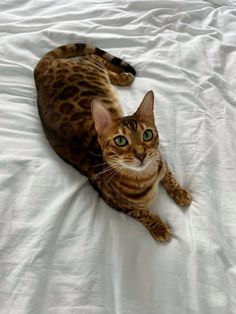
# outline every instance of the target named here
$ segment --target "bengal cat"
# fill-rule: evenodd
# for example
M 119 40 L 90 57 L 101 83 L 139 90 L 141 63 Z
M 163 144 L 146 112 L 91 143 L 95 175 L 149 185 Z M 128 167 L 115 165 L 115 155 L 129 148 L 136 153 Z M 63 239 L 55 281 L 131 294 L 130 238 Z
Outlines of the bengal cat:
M 136 219 L 144 225 L 155 239 L 165 243 L 171 239 L 171 231 L 168 225 L 157 216 L 149 211 L 157 191 L 158 183 L 161 182 L 170 196 L 179 204 L 183 206 L 190 206 L 191 198 L 189 192 L 179 184 L 162 159 L 158 149 L 159 141 L 158 133 L 155 125 L 153 109 L 154 103 L 154 96 L 152 91 L 148 92 L 134 114 L 124 117 L 120 104 L 110 83 L 122 86 L 132 84 L 136 73 L 134 69 L 127 63 L 98 48 L 87 44 L 80 43 L 61 46 L 47 53 L 38 63 L 34 72 L 38 96 L 38 108 L 43 127 L 49 142 L 59 156 L 89 178 L 90 182 L 108 204 L 114 208 Z

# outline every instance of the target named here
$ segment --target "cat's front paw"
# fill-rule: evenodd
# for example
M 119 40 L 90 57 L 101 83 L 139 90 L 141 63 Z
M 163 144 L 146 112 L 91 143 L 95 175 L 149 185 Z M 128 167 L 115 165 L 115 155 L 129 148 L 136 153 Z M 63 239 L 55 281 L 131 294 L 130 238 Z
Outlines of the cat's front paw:
M 135 78 L 134 75 L 130 74 L 132 73 L 123 72 L 119 75 L 120 83 L 120 84 L 124 86 L 132 84 L 132 82 L 133 82 Z
M 184 207 L 188 207 L 191 203 L 192 199 L 190 194 L 187 189 L 186 189 L 182 187 L 178 189 L 174 192 L 173 198 L 177 204 L 182 206 Z
M 171 240 L 171 231 L 168 225 L 164 223 L 159 224 L 159 223 L 154 227 L 149 230 L 149 231 L 155 240 L 159 241 L 163 243 L 168 242 Z

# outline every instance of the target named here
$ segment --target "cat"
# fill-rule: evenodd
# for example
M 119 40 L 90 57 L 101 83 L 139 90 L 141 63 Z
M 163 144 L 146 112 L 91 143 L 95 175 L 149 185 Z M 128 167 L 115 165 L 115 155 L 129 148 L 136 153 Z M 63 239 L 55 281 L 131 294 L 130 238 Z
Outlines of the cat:
M 178 183 L 159 153 L 159 138 L 155 123 L 153 108 L 154 104 L 154 91 L 147 92 L 137 109 L 131 116 L 124 116 L 119 101 L 110 83 L 121 86 L 130 85 L 133 81 L 136 73 L 133 67 L 124 61 L 90 44 L 79 43 L 61 46 L 47 53 L 37 64 L 34 73 L 37 95 L 38 109 L 43 128 L 49 142 L 57 154 L 76 169 L 87 176 L 92 185 L 110 206 L 134 218 L 144 225 L 155 239 L 161 242 L 168 242 L 171 238 L 171 229 L 158 215 L 148 211 L 156 195 L 159 182 L 163 185 L 169 195 L 179 204 L 183 206 L 189 206 L 191 202 L 190 193 Z

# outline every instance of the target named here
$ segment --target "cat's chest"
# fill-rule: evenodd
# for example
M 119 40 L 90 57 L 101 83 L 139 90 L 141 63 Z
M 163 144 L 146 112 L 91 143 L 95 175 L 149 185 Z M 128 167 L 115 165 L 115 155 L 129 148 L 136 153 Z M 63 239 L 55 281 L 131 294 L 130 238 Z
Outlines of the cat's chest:
M 140 180 L 133 181 L 128 179 L 124 180 L 116 180 L 116 179 L 109 181 L 108 185 L 106 180 L 102 180 L 101 184 L 99 188 L 100 192 L 105 200 L 113 207 L 118 209 L 122 209 L 126 208 L 127 209 L 144 210 L 150 207 L 156 195 L 158 189 L 158 185 L 159 181 L 157 175 L 154 174 L 149 180 L 142 181 Z
M 119 205 L 123 204 L 123 206 L 127 206 L 128 204 L 128 207 L 137 210 L 145 210 L 149 208 L 153 202 L 157 193 L 158 189 L 158 182 L 156 179 L 151 186 L 147 187 L 143 186 L 143 188 L 136 189 L 133 194 L 117 194 L 117 201 Z

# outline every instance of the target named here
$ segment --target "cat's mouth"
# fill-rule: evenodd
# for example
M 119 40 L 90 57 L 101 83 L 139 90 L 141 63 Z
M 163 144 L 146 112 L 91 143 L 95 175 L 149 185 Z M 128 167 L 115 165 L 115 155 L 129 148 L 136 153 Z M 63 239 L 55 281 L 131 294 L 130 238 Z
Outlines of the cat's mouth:
M 137 166 L 138 169 L 141 169 L 146 167 L 147 165 L 148 164 L 144 161 L 140 161 Z
M 148 167 L 151 163 L 151 160 L 148 160 L 146 159 L 142 161 L 139 160 L 131 162 L 125 162 L 121 164 L 124 166 L 124 167 L 129 169 L 130 170 L 139 172 L 144 170 L 148 168 Z

